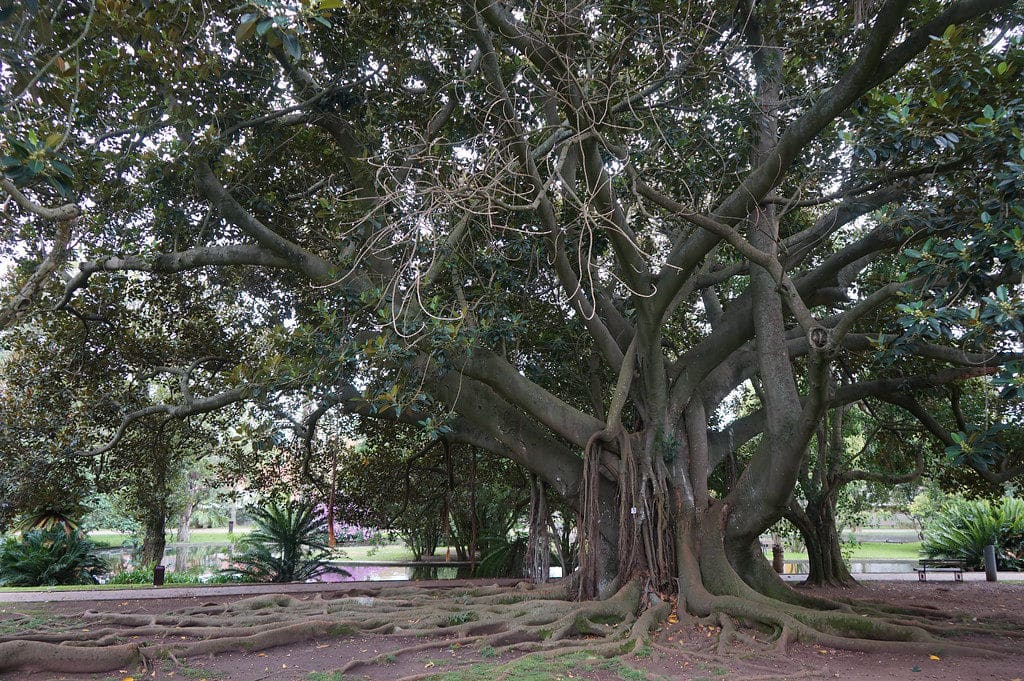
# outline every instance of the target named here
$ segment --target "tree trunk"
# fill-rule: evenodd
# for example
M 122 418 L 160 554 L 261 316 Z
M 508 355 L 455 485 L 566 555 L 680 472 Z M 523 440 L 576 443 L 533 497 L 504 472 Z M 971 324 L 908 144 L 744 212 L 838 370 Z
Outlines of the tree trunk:
M 190 524 L 192 515 L 195 507 L 191 501 L 186 505 L 181 514 L 178 525 L 176 536 L 176 541 L 179 545 L 175 553 L 175 571 L 180 572 L 187 569 L 188 550 L 186 545 L 190 538 Z
M 856 585 L 856 581 L 851 575 L 842 555 L 840 539 L 835 517 L 835 502 L 833 494 L 826 494 L 811 500 L 803 510 L 794 502 L 784 516 L 799 529 L 807 549 L 809 564 L 808 576 L 805 583 L 812 585 L 825 585 L 839 587 L 848 587 Z
M 814 555 L 807 580 L 807 584 L 839 586 L 848 587 L 856 584 L 847 567 L 842 555 L 840 539 L 836 524 L 834 502 L 829 494 L 826 498 L 813 501 L 807 504 L 806 512 L 809 522 L 806 530 L 800 529 L 807 545 L 809 558 Z
M 166 520 L 162 514 L 149 514 L 144 523 L 144 538 L 141 553 L 141 565 L 148 567 L 161 563 L 164 556 L 166 540 Z

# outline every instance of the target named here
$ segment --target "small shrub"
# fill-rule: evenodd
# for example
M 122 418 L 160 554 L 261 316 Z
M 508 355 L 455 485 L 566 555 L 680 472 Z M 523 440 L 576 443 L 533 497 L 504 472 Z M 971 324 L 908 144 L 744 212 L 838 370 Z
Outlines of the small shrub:
M 107 581 L 107 584 L 123 584 L 127 585 L 152 584 L 154 575 L 152 568 L 131 569 L 113 573 Z M 214 582 L 215 577 L 205 578 L 197 571 L 170 571 L 165 573 L 165 584 L 174 584 L 193 585 Z M 230 579 L 227 581 L 238 581 L 238 579 Z
M 1024 499 L 1004 498 L 998 503 L 994 504 L 986 500 L 956 501 L 938 513 L 926 528 L 926 537 L 921 548 L 925 555 L 932 558 L 953 558 L 965 560 L 969 569 L 981 569 L 984 565 L 983 549 L 988 544 L 996 545 L 997 565 L 1000 570 L 1024 570 Z
M 29 530 L 19 539 L 7 539 L 0 550 L 0 586 L 48 586 L 98 583 L 98 577 L 108 571 L 105 563 L 95 552 L 95 546 L 77 532 L 67 532 L 60 526 L 45 530 Z
M 147 584 L 151 584 L 153 580 L 153 571 L 144 568 L 142 569 L 124 570 L 113 573 L 107 581 L 108 584 L 130 585 Z

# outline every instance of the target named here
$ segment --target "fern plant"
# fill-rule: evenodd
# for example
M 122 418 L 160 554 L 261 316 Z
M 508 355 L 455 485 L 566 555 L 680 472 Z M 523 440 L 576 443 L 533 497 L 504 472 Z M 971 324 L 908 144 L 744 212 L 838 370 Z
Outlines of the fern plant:
M 996 548 L 997 567 L 1002 570 L 1024 570 L 1024 500 L 1013 498 L 1004 498 L 998 503 L 992 503 L 986 500 L 956 501 L 936 515 L 927 525 L 922 550 L 929 558 L 953 558 L 964 559 L 970 569 L 982 569 L 984 564 L 983 551 L 986 545 L 993 544 Z
M 98 583 L 98 577 L 107 572 L 106 563 L 96 554 L 94 545 L 77 532 L 66 532 L 63 527 L 59 526 L 46 530 L 31 530 L 24 533 L 20 540 L 12 538 L 5 541 L 0 552 L 0 586 L 48 586 Z
M 329 552 L 324 535 L 322 518 L 317 514 L 315 505 L 309 502 L 272 500 L 263 507 L 253 509 L 252 516 L 255 527 L 241 543 L 242 553 L 236 557 L 237 567 L 222 570 L 223 574 L 237 576 L 246 580 L 266 582 L 282 582 L 305 581 L 327 571 Z M 348 575 L 343 570 L 330 569 Z

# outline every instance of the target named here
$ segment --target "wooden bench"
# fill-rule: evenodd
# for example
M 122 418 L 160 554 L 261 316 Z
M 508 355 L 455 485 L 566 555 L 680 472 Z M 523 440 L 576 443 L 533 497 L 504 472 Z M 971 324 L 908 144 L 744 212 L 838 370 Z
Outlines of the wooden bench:
M 927 582 L 927 575 L 928 571 L 937 572 L 952 572 L 954 576 L 954 581 L 963 582 L 963 573 L 967 563 L 961 559 L 921 559 L 918 566 L 914 568 L 921 582 Z

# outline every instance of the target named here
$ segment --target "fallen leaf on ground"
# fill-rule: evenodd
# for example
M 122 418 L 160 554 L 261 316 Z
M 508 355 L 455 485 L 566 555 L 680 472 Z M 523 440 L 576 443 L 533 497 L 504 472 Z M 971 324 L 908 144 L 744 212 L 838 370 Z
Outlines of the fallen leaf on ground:
M 929 659 L 932 660 L 937 661 L 941 659 L 939 656 L 935 655 L 929 655 Z

